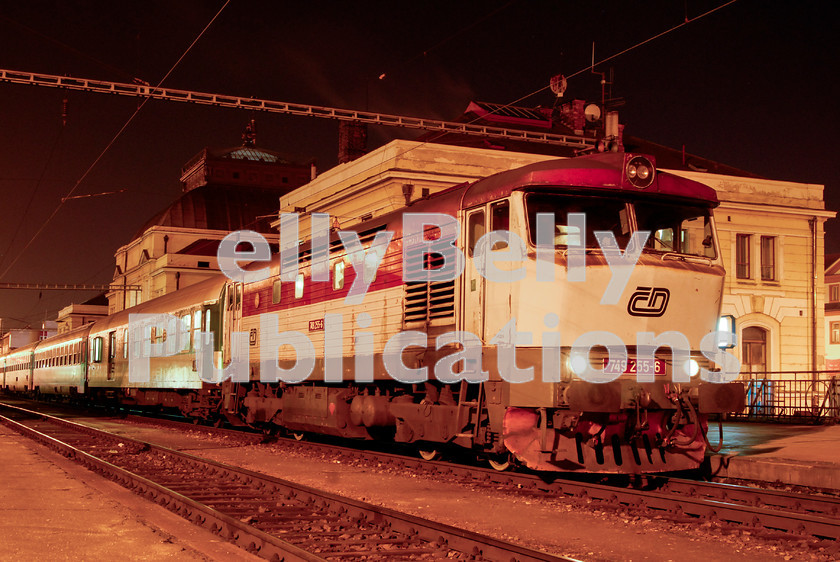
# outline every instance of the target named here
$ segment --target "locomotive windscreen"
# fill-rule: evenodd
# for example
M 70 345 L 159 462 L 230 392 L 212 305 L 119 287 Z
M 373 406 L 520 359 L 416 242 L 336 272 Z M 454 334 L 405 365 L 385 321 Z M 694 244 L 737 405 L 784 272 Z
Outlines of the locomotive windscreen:
M 663 252 L 672 252 L 715 259 L 716 253 L 709 208 L 672 203 L 652 202 L 636 202 L 634 208 L 638 230 L 651 231 L 646 248 Z
M 597 231 L 611 231 L 621 248 L 625 247 L 630 237 L 630 225 L 625 201 L 620 198 L 565 195 L 540 193 L 530 193 L 526 197 L 529 237 L 532 244 L 536 244 L 536 214 L 541 213 L 554 213 L 554 243 L 556 247 L 580 244 L 580 233 L 577 227 L 569 224 L 568 214 L 583 213 L 586 217 L 585 244 L 587 248 L 598 249 L 599 245 L 594 234 Z
M 632 204 L 621 198 L 538 193 L 529 193 L 525 198 L 528 221 L 528 232 L 531 243 L 536 245 L 536 217 L 538 213 L 554 213 L 554 243 L 556 247 L 576 246 L 580 244 L 580 229 L 568 220 L 568 214 L 579 213 L 585 214 L 586 220 L 585 247 L 595 249 L 600 247 L 595 236 L 596 231 L 612 232 L 620 248 L 624 250 L 631 235 L 630 218 L 631 212 L 635 217 L 636 230 L 651 232 L 645 249 L 659 252 L 691 255 L 714 259 L 717 255 L 712 233 L 711 212 L 707 207 L 674 203 L 637 201 Z

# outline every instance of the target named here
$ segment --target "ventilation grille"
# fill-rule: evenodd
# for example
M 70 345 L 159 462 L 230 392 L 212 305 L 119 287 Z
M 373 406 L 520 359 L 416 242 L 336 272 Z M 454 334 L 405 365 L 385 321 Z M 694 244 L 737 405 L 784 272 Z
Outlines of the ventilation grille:
M 405 288 L 406 292 L 405 299 L 405 323 L 426 323 L 434 319 L 454 317 L 454 304 L 455 298 L 454 281 L 428 283 L 420 282 L 406 283 Z
M 455 285 L 454 281 L 431 281 L 427 282 L 409 282 L 405 284 L 405 324 L 414 323 L 427 323 L 431 320 L 454 317 Z M 444 259 L 442 255 L 426 254 L 424 268 L 429 271 L 429 277 L 433 278 L 435 269 L 441 268 L 444 264 Z

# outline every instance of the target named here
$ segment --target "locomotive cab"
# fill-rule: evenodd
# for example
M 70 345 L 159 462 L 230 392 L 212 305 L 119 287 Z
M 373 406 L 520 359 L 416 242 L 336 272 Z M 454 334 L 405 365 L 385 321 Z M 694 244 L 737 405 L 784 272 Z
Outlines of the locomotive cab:
M 725 276 L 716 240 L 712 210 L 718 203 L 712 188 L 656 170 L 650 158 L 635 155 L 613 154 L 562 163 L 538 164 L 479 181 L 465 193 L 461 220 L 466 267 L 459 286 L 458 329 L 477 334 L 483 343 L 482 362 L 491 379 L 484 384 L 489 424 L 500 437 L 494 451 L 506 450 L 533 469 L 650 472 L 696 467 L 705 452 L 706 414 L 732 411 L 744 406 L 742 385 L 705 382 L 699 376 L 721 370 L 700 348 L 716 328 Z M 515 347 L 515 361 L 500 350 L 506 342 Z M 500 231 L 490 239 L 486 233 Z

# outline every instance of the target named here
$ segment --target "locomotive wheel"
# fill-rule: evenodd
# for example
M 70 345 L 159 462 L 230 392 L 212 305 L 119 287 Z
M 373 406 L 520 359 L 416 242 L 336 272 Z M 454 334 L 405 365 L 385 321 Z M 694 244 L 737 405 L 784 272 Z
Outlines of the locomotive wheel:
M 491 455 L 486 458 L 491 468 L 497 471 L 503 472 L 508 470 L 511 466 L 511 460 L 510 455 L 506 453 Z
M 435 449 L 427 449 L 419 448 L 418 451 L 420 457 L 424 460 L 428 461 L 432 461 L 437 460 L 441 458 L 439 451 Z

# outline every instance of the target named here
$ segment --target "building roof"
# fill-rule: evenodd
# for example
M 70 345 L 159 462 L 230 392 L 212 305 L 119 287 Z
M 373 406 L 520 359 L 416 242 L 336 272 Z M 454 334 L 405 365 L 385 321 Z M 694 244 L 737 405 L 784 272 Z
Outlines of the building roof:
M 154 226 L 229 231 L 248 229 L 263 233 L 273 233 L 269 220 L 277 215 L 280 193 L 275 189 L 246 186 L 234 186 L 207 184 L 184 193 L 173 203 L 152 217 L 137 231 L 132 240 L 139 238 L 145 231 Z
M 840 253 L 835 253 L 831 254 L 825 254 L 825 276 L 834 275 L 840 274 Z

